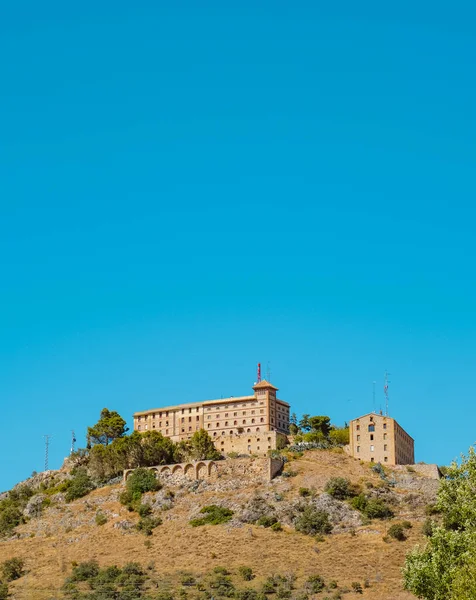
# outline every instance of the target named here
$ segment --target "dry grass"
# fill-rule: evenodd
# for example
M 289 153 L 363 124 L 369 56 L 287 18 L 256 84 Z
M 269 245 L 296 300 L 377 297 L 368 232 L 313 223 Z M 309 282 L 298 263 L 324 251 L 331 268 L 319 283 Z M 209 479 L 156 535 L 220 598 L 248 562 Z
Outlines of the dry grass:
M 390 523 L 376 522 L 358 531 L 357 535 L 343 534 L 329 536 L 321 543 L 288 529 L 279 533 L 254 526 L 231 527 L 226 525 L 193 528 L 189 526 L 190 504 L 184 496 L 184 502 L 177 502 L 177 506 L 163 515 L 167 518 L 150 539 L 151 544 L 148 549 L 144 543 L 146 538 L 137 532 L 125 534 L 113 527 L 115 521 L 134 518 L 117 502 L 104 503 L 101 507 L 119 515 L 101 527 L 85 524 L 68 533 L 64 531 L 49 537 L 34 537 L 0 543 L 0 561 L 16 556 L 24 557 L 29 573 L 12 585 L 17 600 L 49 600 L 60 587 L 70 571 L 72 561 L 80 562 L 96 558 L 101 565 L 122 564 L 133 561 L 146 565 L 154 561 L 156 573 L 164 575 L 185 571 L 203 574 L 218 565 L 225 565 L 233 571 L 243 564 L 252 567 L 257 576 L 257 581 L 273 573 L 296 573 L 299 579 L 318 573 L 328 580 L 335 580 L 341 585 L 350 586 L 351 582 L 369 580 L 371 585 L 362 595 L 346 594 L 347 599 L 362 598 L 373 600 L 408 600 L 414 597 L 402 591 L 400 574 L 406 552 L 417 543 L 422 541 L 419 524 L 410 529 L 408 541 L 385 543 L 382 539 Z M 322 452 L 311 452 L 290 464 L 288 468 L 298 471 L 298 476 L 271 484 L 273 489 L 293 496 L 301 486 L 313 487 L 320 492 L 330 476 L 343 475 L 357 482 L 370 481 L 377 485 L 379 480 L 369 469 L 344 455 Z M 193 495 L 193 501 L 205 505 L 226 494 L 205 493 Z M 68 506 L 74 513 L 81 514 L 89 511 L 83 500 Z M 111 488 L 104 488 L 90 494 L 91 500 L 110 493 Z M 244 481 L 240 493 L 255 493 L 256 487 Z M 46 521 L 51 518 L 48 509 L 42 518 Z M 28 523 L 19 530 L 30 531 Z M 89 512 L 93 520 L 95 509 Z

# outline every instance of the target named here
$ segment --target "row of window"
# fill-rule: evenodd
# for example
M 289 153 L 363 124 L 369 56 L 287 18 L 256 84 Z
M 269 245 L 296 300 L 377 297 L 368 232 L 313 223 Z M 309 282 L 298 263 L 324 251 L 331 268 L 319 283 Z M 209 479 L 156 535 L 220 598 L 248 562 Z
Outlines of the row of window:
M 234 417 L 238 416 L 238 412 L 234 412 L 233 415 Z M 209 420 L 212 418 L 211 415 L 207 415 L 207 420 Z M 247 415 L 247 411 L 242 411 L 242 415 Z M 260 414 L 262 414 L 264 413 L 264 409 L 260 409 Z M 215 415 L 217 419 L 220 418 L 220 414 L 217 414 Z M 251 414 L 255 414 L 256 412 L 255 410 L 251 410 Z M 228 412 L 224 414 L 225 418 L 229 416 Z
M 252 433 L 252 429 L 250 428 L 249 428 L 245 431 L 248 433 Z M 258 432 L 260 431 L 260 427 L 256 427 L 254 431 Z M 218 433 L 217 431 L 213 432 L 213 437 L 216 437 Z M 222 436 L 225 436 L 227 432 L 223 431 L 221 433 Z M 233 436 L 233 432 L 231 429 L 229 432 L 230 437 L 232 434 Z

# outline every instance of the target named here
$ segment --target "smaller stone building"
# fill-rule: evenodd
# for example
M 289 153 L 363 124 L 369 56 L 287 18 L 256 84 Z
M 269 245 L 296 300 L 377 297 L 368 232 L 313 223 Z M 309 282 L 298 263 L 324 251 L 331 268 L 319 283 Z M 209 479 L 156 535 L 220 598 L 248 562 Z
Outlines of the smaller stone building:
M 414 440 L 394 419 L 388 416 L 376 413 L 370 413 L 351 421 L 349 425 L 350 439 L 349 443 L 351 456 L 365 461 L 393 465 L 414 464 Z

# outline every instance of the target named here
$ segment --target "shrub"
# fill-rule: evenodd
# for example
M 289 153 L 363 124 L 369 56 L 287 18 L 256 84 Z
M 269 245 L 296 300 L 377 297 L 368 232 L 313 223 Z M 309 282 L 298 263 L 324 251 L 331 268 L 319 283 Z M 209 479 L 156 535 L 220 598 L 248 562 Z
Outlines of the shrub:
M 233 597 L 235 593 L 235 589 L 233 584 L 228 576 L 217 574 L 209 583 L 209 588 L 214 591 L 213 596 Z
M 20 578 L 24 573 L 24 560 L 21 558 L 15 557 L 2 563 L 1 568 L 2 578 L 6 584 L 7 583 L 13 581 Z
M 7 600 L 9 595 L 8 585 L 5 583 L 0 582 L 0 600 Z
M 107 523 L 108 520 L 106 515 L 104 513 L 98 512 L 97 513 L 95 519 L 96 524 L 99 526 L 101 526 Z
M 73 567 L 73 573 L 72 571 L 71 581 L 85 581 L 94 578 L 98 575 L 99 571 L 99 567 L 97 561 L 93 560 L 81 563 Z
M 412 527 L 411 521 L 405 520 L 401 522 L 402 527 L 405 529 L 411 529 Z
M 131 562 L 126 564 L 123 568 L 123 573 L 127 575 L 133 575 L 140 576 L 144 575 L 144 572 L 142 567 L 139 563 L 133 562 Z
M 287 470 L 282 473 L 282 477 L 286 478 L 290 478 L 294 477 L 298 475 L 298 472 L 293 470 Z
M 329 479 L 325 487 L 324 491 L 333 497 L 340 500 L 344 500 L 352 495 L 351 493 L 350 482 L 348 479 L 341 477 L 334 477 Z
M 311 495 L 311 491 L 309 488 L 301 487 L 299 489 L 299 495 L 302 497 L 307 497 Z
M 379 518 L 383 519 L 393 517 L 393 512 L 385 502 L 379 498 L 368 498 L 362 493 L 351 499 L 350 503 L 353 508 L 362 512 L 367 517 L 370 519 Z
M 241 577 L 246 581 L 251 581 L 254 577 L 253 573 L 252 568 L 245 566 L 241 566 L 238 570 Z
M 20 524 L 24 521 L 21 509 L 13 503 L 7 503 L 1 506 L 4 503 L 0 503 L 0 532 L 0 536 L 7 536 L 11 534 L 14 528 Z
M 141 518 L 136 526 L 138 530 L 148 536 L 152 535 L 152 531 L 157 527 L 162 524 L 162 520 L 157 517 L 146 516 Z
M 88 494 L 94 489 L 94 485 L 91 479 L 84 468 L 81 468 L 76 470 L 65 493 L 65 498 L 66 502 L 70 502 L 76 499 L 83 497 Z
M 139 516 L 144 517 L 148 516 L 152 513 L 152 509 L 150 505 L 146 504 L 140 504 L 137 509 Z
M 234 513 L 229 509 L 215 505 L 210 505 L 202 508 L 200 513 L 205 515 L 204 517 L 192 519 L 190 523 L 193 527 L 205 525 L 209 524 L 214 525 L 221 524 L 230 521 Z
M 388 535 L 393 538 L 400 541 L 404 541 L 406 538 L 405 532 L 403 526 L 400 524 L 396 523 L 396 524 L 391 525 L 388 530 Z
M 330 580 L 328 584 L 328 589 L 337 589 L 338 587 L 338 583 L 334 580 Z
M 427 537 L 431 537 L 433 534 L 434 523 L 432 519 L 428 518 L 424 521 L 422 528 L 422 533 Z
M 387 504 L 382 500 L 378 498 L 372 498 L 368 500 L 368 501 L 366 506 L 364 510 L 364 514 L 370 519 L 379 518 L 381 519 L 390 518 L 393 516 L 393 512 Z
M 190 574 L 185 574 L 182 576 L 181 583 L 182 585 L 188 587 L 195 586 L 196 584 L 196 580 L 194 576 Z
M 273 531 L 278 532 L 283 530 L 281 523 L 278 520 L 277 522 L 272 525 L 271 525 L 270 529 Z
M 225 575 L 230 575 L 230 573 L 227 568 L 220 566 L 216 566 L 215 568 L 214 566 L 213 573 L 227 576 Z
M 259 596 L 257 591 L 252 589 L 243 589 L 245 590 L 240 590 L 236 592 L 235 597 L 238 600 L 259 600 Z
M 267 528 L 272 526 L 276 524 L 277 522 L 277 518 L 273 516 L 270 516 L 264 515 L 260 517 L 256 523 L 259 527 L 260 526 Z
M 355 592 L 353 593 L 363 594 L 363 590 L 362 585 L 358 582 L 352 582 L 351 584 L 352 590 Z
M 130 493 L 133 499 L 138 499 L 144 493 L 158 490 L 162 487 L 160 483 L 156 478 L 154 472 L 145 468 L 138 468 L 133 471 L 127 480 L 126 488 Z
M 324 579 L 319 575 L 311 575 L 307 580 L 307 587 L 309 587 L 311 592 L 314 594 L 321 592 L 324 588 L 325 586 Z
M 329 521 L 329 517 L 327 513 L 312 506 L 309 505 L 305 507 L 303 512 L 295 519 L 295 530 L 307 535 L 326 534 L 330 533 L 332 530 L 332 526 Z
M 437 506 L 436 504 L 431 503 L 426 506 L 425 511 L 426 515 L 429 516 L 440 514 L 441 511 L 440 510 Z

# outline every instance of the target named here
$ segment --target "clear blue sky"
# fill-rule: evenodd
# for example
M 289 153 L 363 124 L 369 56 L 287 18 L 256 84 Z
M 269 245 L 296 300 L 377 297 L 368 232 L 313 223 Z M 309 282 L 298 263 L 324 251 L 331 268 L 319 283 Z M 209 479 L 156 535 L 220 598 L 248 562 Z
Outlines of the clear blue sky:
M 476 441 L 475 365 L 476 361 L 475 209 L 476 12 L 473 2 L 291 2 L 86 2 L 20 1 L 3 4 L 0 16 L 0 402 L 1 406 L 0 489 L 5 489 L 43 466 L 43 434 L 53 434 L 49 466 L 58 468 L 69 450 L 71 428 L 83 445 L 86 426 L 95 422 L 103 406 L 117 410 L 129 420 L 134 411 L 172 403 L 250 393 L 257 361 L 271 364 L 272 380 L 297 413 L 329 414 L 337 425 L 372 410 L 372 381 L 377 381 L 377 405 L 383 403 L 383 373 L 391 371 L 390 411 L 416 440 L 416 460 L 446 464 Z

